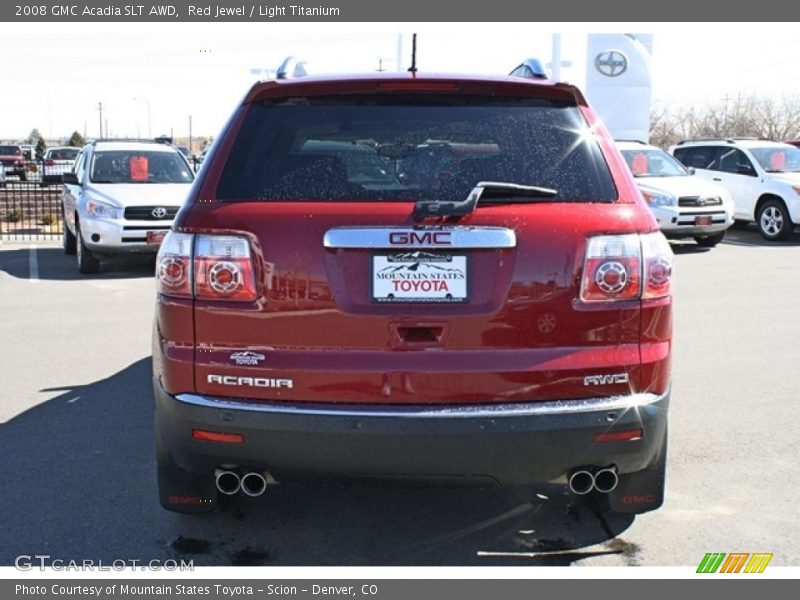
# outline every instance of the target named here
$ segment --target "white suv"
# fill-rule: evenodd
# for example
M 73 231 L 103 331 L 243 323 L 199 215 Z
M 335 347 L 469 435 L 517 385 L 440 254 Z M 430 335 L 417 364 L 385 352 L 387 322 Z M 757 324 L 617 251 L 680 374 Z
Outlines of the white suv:
M 635 177 L 637 184 L 665 236 L 672 238 L 694 238 L 699 245 L 709 247 L 717 245 L 724 237 L 726 229 L 732 225 L 734 220 L 734 208 L 730 195 L 725 189 L 694 176 L 691 170 L 687 169 L 671 156 L 657 147 L 634 141 L 618 141 L 617 146 Z
M 756 223 L 762 236 L 771 241 L 788 239 L 800 222 L 800 149 L 788 144 L 770 141 L 743 139 L 701 139 L 681 142 L 671 149 L 672 154 L 688 167 L 695 168 L 698 177 L 720 184 L 730 192 L 735 206 L 735 218 L 739 220 Z
M 173 146 L 156 142 L 99 141 L 88 144 L 81 150 L 71 172 L 63 174 L 63 246 L 66 254 L 76 254 L 79 271 L 91 274 L 99 270 L 101 256 L 134 252 L 150 252 L 154 254 L 183 202 L 194 178 L 193 171 L 181 153 Z

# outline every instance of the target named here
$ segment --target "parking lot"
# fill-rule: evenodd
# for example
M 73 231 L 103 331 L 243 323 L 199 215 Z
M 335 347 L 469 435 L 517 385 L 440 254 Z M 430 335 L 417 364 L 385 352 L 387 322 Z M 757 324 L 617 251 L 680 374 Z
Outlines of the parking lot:
M 0 244 L 0 361 L 3 381 L 0 406 L 0 465 L 5 483 L 0 521 L 0 564 L 10 565 L 19 554 L 49 554 L 55 558 L 104 560 L 181 558 L 208 565 L 697 565 L 706 552 L 772 552 L 774 566 L 800 563 L 800 518 L 796 510 L 799 404 L 797 376 L 799 360 L 800 234 L 788 243 L 766 244 L 753 228 L 736 227 L 716 249 L 701 248 L 692 243 L 676 243 L 677 275 L 674 361 L 667 499 L 663 509 L 638 517 L 604 517 L 590 507 L 573 504 L 561 486 L 549 485 L 532 490 L 452 489 L 374 485 L 280 486 L 259 499 L 247 499 L 208 516 L 180 516 L 163 511 L 157 502 L 152 437 L 153 408 L 150 387 L 150 341 L 154 295 L 151 258 L 115 264 L 97 276 L 82 276 L 56 243 Z

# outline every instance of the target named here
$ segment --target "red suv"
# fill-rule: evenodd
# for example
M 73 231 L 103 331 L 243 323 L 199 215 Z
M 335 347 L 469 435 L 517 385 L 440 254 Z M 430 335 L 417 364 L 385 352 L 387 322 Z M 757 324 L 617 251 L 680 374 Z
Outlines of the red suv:
M 0 145 L 0 160 L 5 170 L 6 175 L 18 175 L 21 181 L 27 181 L 27 173 L 25 167 L 25 158 L 19 145 Z
M 395 478 L 510 484 L 562 481 L 575 494 L 604 499 L 608 510 L 639 514 L 659 507 L 663 501 L 670 383 L 672 253 L 609 135 L 578 89 L 567 84 L 535 79 L 385 74 L 362 77 L 293 79 L 258 83 L 251 89 L 223 131 L 161 247 L 157 261 L 157 301 L 153 348 L 158 472 L 161 505 L 176 512 L 212 511 L 221 495 L 261 495 L 275 482 L 318 477 Z M 449 147 L 459 159 L 447 161 L 428 149 Z

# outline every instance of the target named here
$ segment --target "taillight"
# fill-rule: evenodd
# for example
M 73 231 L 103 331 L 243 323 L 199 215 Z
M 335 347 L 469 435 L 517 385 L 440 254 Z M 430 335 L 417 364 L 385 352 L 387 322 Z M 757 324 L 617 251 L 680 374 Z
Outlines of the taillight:
M 252 301 L 257 297 L 249 243 L 246 238 L 235 236 L 221 236 L 197 235 L 195 243 L 194 269 L 195 273 L 195 296 L 202 299 L 219 300 Z
M 596 236 L 588 240 L 581 290 L 581 300 L 585 302 L 598 302 L 634 299 L 640 297 L 641 277 L 641 250 L 639 236 L 634 234 L 615 236 Z
M 160 247 L 156 263 L 156 279 L 158 292 L 170 296 L 191 298 L 193 285 L 192 276 L 192 247 L 194 235 L 190 234 L 180 233 L 170 231 L 166 235 Z
M 246 238 L 232 235 L 200 235 L 172 232 L 167 232 L 159 251 L 156 266 L 157 292 L 170 296 L 212 300 L 251 301 L 257 297 L 249 243 Z
M 55 165 L 55 161 L 52 159 L 45 159 L 44 161 L 44 165 L 47 166 L 53 166 Z
M 606 302 L 637 299 L 651 299 L 665 297 L 671 294 L 672 262 L 672 252 L 667 241 L 661 233 L 646 234 L 607 235 L 592 237 L 588 240 L 580 293 L 580 299 L 584 302 Z
M 657 232 L 641 236 L 644 269 L 643 273 L 644 287 L 642 299 L 654 299 L 670 296 L 672 291 L 673 267 L 674 255 L 668 242 L 663 234 Z

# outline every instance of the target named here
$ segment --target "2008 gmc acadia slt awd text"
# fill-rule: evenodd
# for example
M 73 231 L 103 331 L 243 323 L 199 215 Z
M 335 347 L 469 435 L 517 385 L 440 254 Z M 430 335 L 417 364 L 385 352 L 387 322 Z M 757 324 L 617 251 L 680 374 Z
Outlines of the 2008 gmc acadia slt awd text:
M 153 353 L 158 471 L 161 504 L 170 511 L 212 511 L 221 495 L 260 495 L 273 483 L 306 478 L 389 477 L 515 485 L 563 481 L 573 493 L 603 500 L 609 511 L 640 513 L 658 508 L 663 502 L 670 382 L 672 253 L 606 130 L 576 87 L 543 79 L 419 75 L 410 73 L 283 80 L 258 83 L 250 90 L 220 136 L 159 252 Z

